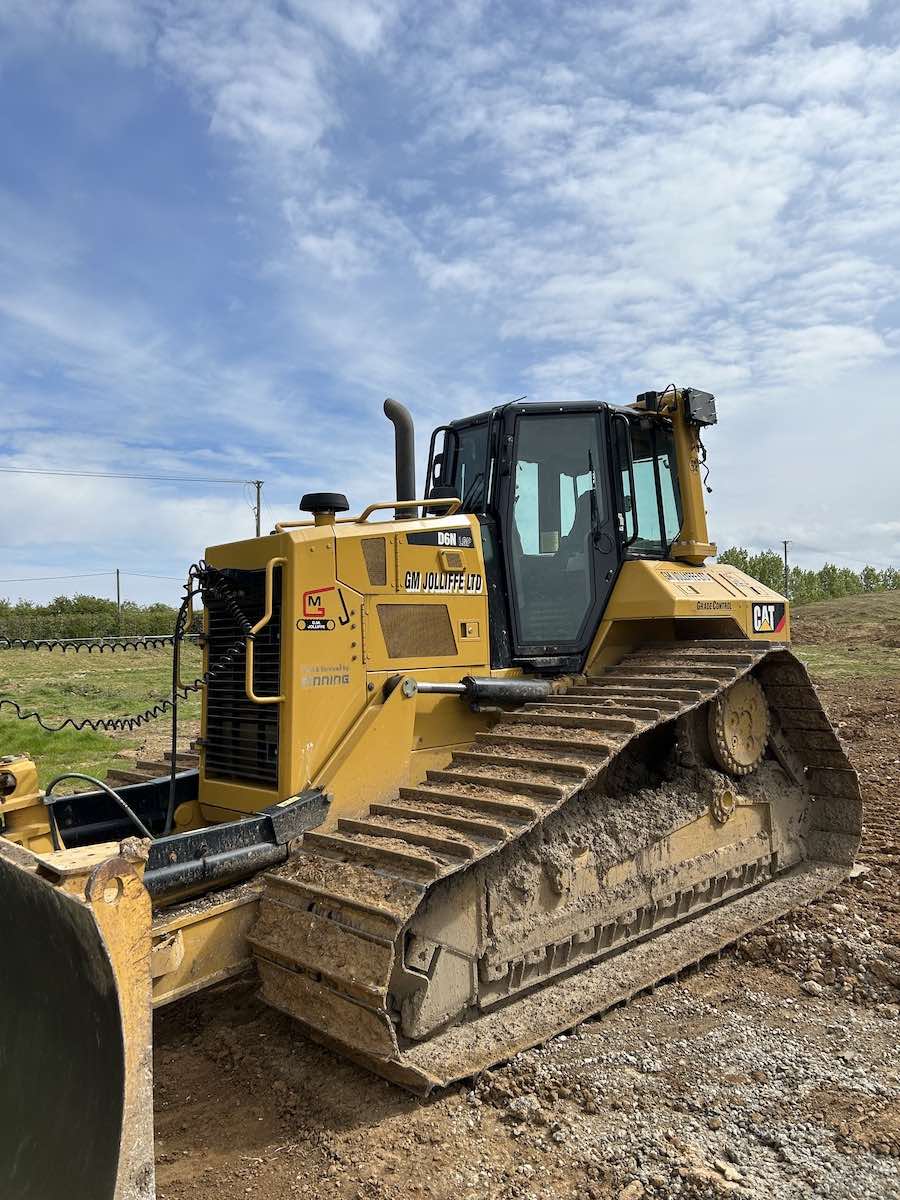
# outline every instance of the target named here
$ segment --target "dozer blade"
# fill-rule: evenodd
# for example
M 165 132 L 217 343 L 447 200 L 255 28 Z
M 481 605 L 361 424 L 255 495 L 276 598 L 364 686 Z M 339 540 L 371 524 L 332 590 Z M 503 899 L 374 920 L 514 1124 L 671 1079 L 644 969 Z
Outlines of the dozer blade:
M 3 957 L 0 990 L 0 1195 L 11 1200 L 154 1200 L 154 1186 L 150 976 L 151 902 L 141 880 L 142 843 L 111 844 L 39 857 L 0 839 L 0 953 Z
M 836 885 L 849 871 L 859 844 L 862 811 L 858 781 L 801 664 L 785 647 L 749 642 L 698 642 L 640 649 L 596 679 L 504 716 L 448 766 L 358 818 L 338 820 L 335 830 L 307 832 L 301 852 L 267 876 L 251 941 L 267 1001 L 297 1019 L 318 1039 L 395 1081 L 421 1093 L 486 1068 L 662 981 Z

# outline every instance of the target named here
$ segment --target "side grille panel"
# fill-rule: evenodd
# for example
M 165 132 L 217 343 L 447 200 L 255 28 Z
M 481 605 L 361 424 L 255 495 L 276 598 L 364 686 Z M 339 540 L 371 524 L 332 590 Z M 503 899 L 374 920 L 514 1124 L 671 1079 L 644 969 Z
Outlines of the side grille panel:
M 406 658 L 452 656 L 458 653 L 447 605 L 403 604 L 378 604 L 377 611 L 388 654 L 392 658 Z
M 227 669 L 214 677 L 206 688 L 205 773 L 208 778 L 241 782 L 264 788 L 276 788 L 278 779 L 279 705 L 255 705 L 245 695 L 245 652 L 243 648 Z M 282 568 L 277 567 L 273 574 L 273 612 L 270 623 L 256 636 L 254 650 L 254 686 L 258 696 L 280 694 L 281 663 Z M 240 609 L 252 624 L 261 618 L 265 610 L 265 571 L 228 569 L 224 572 L 237 597 Z M 214 664 L 240 636 L 240 631 L 227 607 L 212 599 L 208 607 L 209 662 Z
M 370 585 L 375 586 L 384 586 L 387 581 L 386 539 L 382 537 L 362 538 L 362 549 Z

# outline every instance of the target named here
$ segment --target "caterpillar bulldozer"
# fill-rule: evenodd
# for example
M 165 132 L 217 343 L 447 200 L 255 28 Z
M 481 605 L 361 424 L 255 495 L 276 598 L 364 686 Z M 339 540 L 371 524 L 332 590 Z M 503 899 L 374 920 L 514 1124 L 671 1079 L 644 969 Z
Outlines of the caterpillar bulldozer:
M 269 535 L 210 548 L 192 580 L 204 603 L 200 767 L 143 783 L 64 795 L 38 789 L 35 764 L 25 756 L 0 762 L 0 943 L 4 959 L 0 1022 L 0 1192 L 13 1200 L 147 1200 L 154 1195 L 151 1046 L 152 1010 L 244 972 L 256 971 L 262 997 L 313 1039 L 420 1094 L 481 1071 L 677 973 L 836 884 L 849 873 L 862 832 L 859 782 L 790 642 L 788 601 L 731 566 L 714 562 L 704 503 L 702 430 L 716 421 L 715 397 L 698 389 L 669 387 L 625 405 L 509 403 L 433 432 L 424 491 L 416 495 L 412 420 L 399 403 L 384 404 L 395 427 L 397 496 L 351 517 L 340 493 L 305 495 L 303 519 L 280 522 Z

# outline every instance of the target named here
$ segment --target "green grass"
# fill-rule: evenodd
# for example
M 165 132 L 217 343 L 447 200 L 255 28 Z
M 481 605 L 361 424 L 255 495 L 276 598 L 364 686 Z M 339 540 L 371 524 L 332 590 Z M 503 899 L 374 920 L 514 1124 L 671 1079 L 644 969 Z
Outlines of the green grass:
M 0 755 L 29 753 L 38 765 L 40 783 L 43 788 L 57 775 L 69 771 L 78 771 L 104 780 L 117 751 L 138 743 L 127 740 L 116 740 L 104 734 L 67 729 L 58 733 L 48 733 L 32 722 L 21 722 L 4 718 L 0 723 Z M 60 791 L 70 790 L 62 785 Z
M 135 715 L 170 693 L 171 652 L 158 650 L 112 654 L 17 651 L 0 651 L 0 697 L 8 697 L 37 710 L 53 724 L 67 716 L 86 717 Z M 819 602 L 803 606 L 793 611 L 793 633 L 796 651 L 818 679 L 876 678 L 900 677 L 900 593 L 886 592 Z M 148 735 L 157 739 L 169 730 L 166 716 L 133 733 L 109 734 L 69 730 L 48 734 L 35 723 L 4 714 L 0 718 L 0 754 L 28 752 L 37 760 L 42 785 L 64 770 L 80 770 L 104 779 L 120 750 L 140 747 Z M 182 676 L 189 681 L 200 673 L 201 654 L 190 645 L 184 651 Z M 179 707 L 185 722 L 199 719 L 200 699 L 196 694 Z
M 808 663 L 814 675 L 822 679 L 887 678 L 900 676 L 900 592 L 881 592 L 817 602 L 794 609 L 792 615 L 792 635 L 798 655 Z
M 16 700 L 23 707 L 37 710 L 51 724 L 70 716 L 77 718 L 135 715 L 170 694 L 171 654 L 166 650 L 121 653 L 68 653 L 41 651 L 0 651 L 0 696 Z M 6 711 L 0 718 L 0 755 L 27 752 L 38 762 L 41 786 L 64 770 L 78 770 L 104 779 L 119 751 L 141 746 L 147 731 L 160 732 L 170 728 L 167 715 L 132 733 L 107 734 L 66 729 L 56 733 L 45 732 L 35 721 L 21 721 Z M 195 647 L 188 646 L 183 653 L 182 677 L 189 682 L 201 672 L 201 654 Z M 197 720 L 200 710 L 199 693 L 179 705 L 180 720 Z
M 793 617 L 795 624 L 806 626 L 818 622 L 825 622 L 849 631 L 870 626 L 897 626 L 895 633 L 900 632 L 900 591 L 887 591 L 870 593 L 814 602 L 793 608 Z
M 798 657 L 808 665 L 814 678 L 831 679 L 865 678 L 870 679 L 900 677 L 900 649 L 887 650 L 876 646 L 809 645 L 795 640 L 794 649 Z

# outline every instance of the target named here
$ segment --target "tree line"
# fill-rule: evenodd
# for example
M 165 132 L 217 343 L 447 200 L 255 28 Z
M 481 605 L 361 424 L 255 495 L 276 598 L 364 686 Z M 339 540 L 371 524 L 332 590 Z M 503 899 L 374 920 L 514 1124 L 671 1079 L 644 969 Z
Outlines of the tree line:
M 140 605 L 132 601 L 123 601 L 120 612 L 114 600 L 79 593 L 75 597 L 59 596 L 44 605 L 21 599 L 15 603 L 0 598 L 0 636 L 8 638 L 64 638 L 124 636 L 173 633 L 177 608 L 161 603 Z M 860 572 L 826 562 L 818 571 L 793 565 L 788 571 L 788 596 L 797 605 L 825 599 L 874 592 L 900 589 L 900 570 L 892 567 L 881 570 L 866 565 Z M 784 594 L 784 568 L 782 556 L 772 549 L 753 553 L 742 547 L 733 547 L 718 555 L 718 562 L 734 565 L 766 586 Z
M 177 613 L 174 607 L 160 603 L 140 605 L 132 601 L 123 601 L 120 613 L 115 601 L 90 595 L 80 594 L 73 597 L 59 596 L 44 605 L 23 600 L 14 603 L 0 599 L 0 636 L 12 639 L 41 638 L 70 638 L 124 636 L 147 634 L 169 634 L 173 632 Z
M 900 589 L 900 570 L 893 567 L 880 570 L 868 565 L 859 572 L 827 562 L 817 570 L 791 565 L 788 574 L 788 598 L 796 605 L 822 600 L 860 594 Z M 774 550 L 753 553 L 741 547 L 733 547 L 719 554 L 717 561 L 734 565 L 761 583 L 782 594 L 785 590 L 784 564 L 782 556 Z

